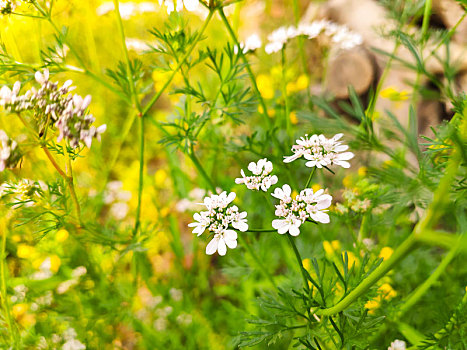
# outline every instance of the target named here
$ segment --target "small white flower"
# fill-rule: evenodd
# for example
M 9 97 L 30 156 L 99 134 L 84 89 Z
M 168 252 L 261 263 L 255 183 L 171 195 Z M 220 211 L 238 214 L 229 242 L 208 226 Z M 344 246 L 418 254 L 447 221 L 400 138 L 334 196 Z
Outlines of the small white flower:
M 72 339 L 63 344 L 62 349 L 63 350 L 82 350 L 86 349 L 86 346 L 76 339 Z
M 207 211 L 202 211 L 193 215 L 195 222 L 188 224 L 189 227 L 194 227 L 193 232 L 199 236 L 207 230 L 214 234 L 213 238 L 206 247 L 206 254 L 211 255 L 217 251 L 221 256 L 225 255 L 228 247 L 232 249 L 237 246 L 237 232 L 230 227 L 243 232 L 248 230 L 247 217 L 247 212 L 239 212 L 238 206 L 228 206 L 235 199 L 236 195 L 232 192 L 228 194 L 224 191 L 218 195 L 212 195 L 209 197 L 205 197 L 203 205 L 207 208 Z
M 248 168 L 253 174 L 253 176 L 246 176 L 242 168 L 241 173 L 242 177 L 235 179 L 235 183 L 240 184 L 245 184 L 248 189 L 255 190 L 262 190 L 266 192 L 271 186 L 277 183 L 278 179 L 276 175 L 270 175 L 273 169 L 272 163 L 265 158 L 260 160 L 256 163 L 252 162 L 249 164 Z
M 174 11 L 176 10 L 178 12 L 182 11 L 184 7 L 188 11 L 192 12 L 197 10 L 199 6 L 199 0 L 174 0 L 163 0 L 159 0 L 159 4 L 162 5 L 163 2 L 166 7 L 167 7 L 167 13 L 169 14 Z
M 239 45 L 242 50 L 243 54 L 245 54 L 251 51 L 254 51 L 262 46 L 262 42 L 258 34 L 255 33 L 251 35 L 243 42 L 239 43 Z M 238 48 L 236 45 L 234 48 L 234 53 L 238 55 Z
M 390 347 L 388 347 L 388 350 L 405 350 L 406 348 L 406 343 L 404 341 L 400 340 L 396 340 L 391 343 Z
M 284 157 L 284 162 L 289 163 L 303 156 L 308 161 L 305 165 L 308 167 L 316 167 L 320 168 L 329 166 L 335 164 L 347 169 L 351 166 L 348 160 L 352 159 L 355 155 L 351 152 L 344 152 L 349 148 L 345 145 L 338 141 L 342 138 L 343 134 L 337 134 L 329 140 L 323 135 L 313 135 L 310 137 L 306 135 L 297 140 L 295 145 L 292 146 L 293 155 Z
M 298 236 L 300 233 L 300 226 L 308 219 L 322 223 L 330 223 L 329 215 L 326 213 L 332 202 L 332 197 L 324 192 L 324 190 L 320 190 L 314 193 L 313 190 L 308 188 L 303 190 L 294 198 L 291 197 L 291 189 L 289 185 L 285 184 L 282 188 L 276 188 L 271 195 L 280 200 L 280 204 L 276 206 L 275 215 L 281 218 L 272 221 L 272 227 L 278 230 L 278 234 L 288 233 L 293 236 Z
M 265 45 L 265 51 L 269 54 L 280 51 L 289 40 L 298 36 L 305 36 L 309 39 L 314 39 L 321 35 L 327 36 L 330 39 L 329 42 L 335 45 L 340 49 L 350 49 L 363 43 L 363 39 L 360 35 L 349 30 L 348 28 L 326 20 L 320 20 L 309 23 L 302 23 L 298 25 L 298 27 L 291 26 L 287 27 L 281 27 L 271 33 L 268 37 L 269 42 Z

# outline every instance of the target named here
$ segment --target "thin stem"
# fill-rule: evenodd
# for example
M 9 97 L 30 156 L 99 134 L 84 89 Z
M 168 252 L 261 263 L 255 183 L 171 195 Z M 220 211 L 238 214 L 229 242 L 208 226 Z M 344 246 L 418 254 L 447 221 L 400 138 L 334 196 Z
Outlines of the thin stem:
M 242 50 L 239 49 L 238 52 L 245 64 L 246 69 L 249 76 L 254 89 L 256 93 L 263 111 L 262 113 L 270 126 L 272 126 L 272 120 L 269 118 L 266 104 L 261 94 L 257 85 L 255 77 L 252 71 L 251 67 Z M 222 7 L 218 7 L 218 12 L 235 45 L 236 47 L 240 47 L 239 42 L 236 35 L 233 30 L 227 18 L 226 17 Z
M 71 52 L 83 69 L 85 74 L 92 78 L 97 82 L 116 94 L 124 100 L 128 102 L 127 97 L 110 84 L 88 69 L 85 64 L 83 60 L 78 53 L 74 47 L 71 43 L 67 41 L 66 43 Z M 58 35 L 62 34 L 61 30 L 58 27 L 52 19 L 51 14 L 45 11 L 36 0 L 32 3 L 36 8 L 43 16 L 43 18 L 47 20 L 56 32 Z
M 210 177 L 206 172 L 204 168 L 199 161 L 193 149 L 193 147 L 189 153 L 188 151 L 188 155 L 199 172 L 205 180 L 210 188 L 215 195 L 216 192 L 216 187 L 212 181 Z
M 277 232 L 277 230 L 275 229 L 248 229 L 248 230 L 244 232 Z
M 449 264 L 459 252 L 459 246 L 455 245 L 449 252 L 442 260 L 438 267 L 435 270 L 429 277 L 429 278 L 422 283 L 408 298 L 400 308 L 397 317 L 399 319 L 419 301 L 420 299 L 438 279 L 445 270 Z
M 425 4 L 423 18 L 421 33 L 423 42 L 424 41 L 426 41 L 427 37 L 427 33 L 431 14 L 432 4 L 432 0 L 425 0 Z
M 53 156 L 48 149 L 46 144 L 41 141 L 36 134 L 36 130 L 30 126 L 20 113 L 16 113 L 18 117 L 22 123 L 37 141 L 49 160 L 50 162 L 59 174 L 66 182 L 70 192 L 75 209 L 77 218 L 81 225 L 81 211 L 79 203 L 74 187 L 73 180 L 73 176 L 68 176 L 64 170 L 58 164 Z M 66 144 L 63 148 L 64 155 L 68 157 L 66 146 Z M 71 162 L 69 165 L 71 171 Z
M 265 267 L 259 258 L 249 245 L 241 235 L 238 235 L 238 239 L 241 244 L 246 248 L 248 252 L 255 261 L 264 277 L 266 277 L 271 284 L 277 290 L 277 286 L 272 277 L 266 269 Z
M 179 61 L 177 65 L 172 72 L 172 73 L 161 89 L 156 94 L 148 103 L 142 110 L 142 116 L 144 117 L 149 111 L 152 107 L 157 101 L 173 79 L 178 71 L 182 66 L 190 55 L 193 50 L 202 37 L 202 36 L 210 21 L 214 13 L 212 9 L 211 9 L 200 31 L 195 39 L 183 57 Z
M 136 235 L 140 226 L 142 196 L 144 185 L 144 165 L 145 129 L 144 119 L 142 116 L 142 109 L 139 101 L 135 83 L 133 79 L 133 72 L 131 62 L 126 44 L 125 35 L 123 24 L 119 9 L 119 0 L 114 0 L 114 4 L 120 39 L 125 58 L 125 60 L 127 67 L 127 77 L 129 82 L 131 95 L 133 100 L 134 106 L 139 112 L 140 121 L 139 146 L 139 180 L 138 187 L 137 206 L 134 229 L 133 230 L 133 235 Z
M 4 217 L 0 219 L 0 227 L 1 231 L 2 239 L 0 255 L 0 268 L 1 290 L 1 299 L 6 315 L 6 319 L 9 331 L 11 344 L 15 344 L 15 348 L 18 348 L 17 328 L 13 328 L 14 323 L 10 308 L 9 303 L 7 292 L 7 278 L 5 264 L 6 266 L 6 246 L 7 228 L 5 222 L 6 218 Z
M 302 259 L 294 241 L 292 237 L 288 233 L 287 236 L 291 245 L 293 249 L 297 260 L 303 280 L 304 284 L 305 290 L 309 291 L 310 288 L 309 287 L 308 280 L 305 272 L 305 268 L 303 266 Z
M 132 67 L 131 62 L 126 44 L 125 35 L 123 24 L 119 9 L 119 0 L 113 0 L 114 4 L 118 27 L 120 39 L 123 51 L 125 56 L 125 60 L 127 67 L 127 75 L 130 87 L 130 91 L 133 98 L 134 105 L 137 110 L 141 113 L 142 112 L 141 108 L 136 89 L 135 83 L 133 79 Z
M 461 159 L 461 151 L 456 149 L 448 162 L 444 175 L 441 179 L 437 188 L 434 194 L 433 199 L 423 217 L 417 224 L 408 238 L 398 247 L 387 261 L 385 261 L 379 266 L 349 294 L 334 306 L 330 308 L 317 310 L 314 312 L 318 315 L 322 315 L 327 316 L 335 314 L 344 310 L 388 272 L 409 253 L 415 246 L 417 242 L 417 238 L 423 235 L 425 231 L 430 231 L 440 218 L 446 205 L 449 201 L 449 197 L 445 194 L 450 192 L 449 191 L 458 169 Z M 466 123 L 464 129 L 467 127 Z
M 142 196 L 144 184 L 144 156 L 145 140 L 144 136 L 145 130 L 145 118 L 141 117 L 139 118 L 140 126 L 140 146 L 139 157 L 140 155 L 139 162 L 139 174 L 138 195 L 138 199 L 136 215 L 135 224 L 133 234 L 135 235 L 138 231 L 140 225 L 141 211 Z
M 316 170 L 316 167 L 313 167 L 308 179 L 306 183 L 304 189 L 309 188 L 310 185 L 313 177 Z
M 291 130 L 290 111 L 288 98 L 287 94 L 286 81 L 286 46 L 284 45 L 281 51 L 282 81 L 281 83 L 282 87 L 282 92 L 284 100 L 285 110 L 285 114 L 286 126 L 287 134 L 290 135 Z

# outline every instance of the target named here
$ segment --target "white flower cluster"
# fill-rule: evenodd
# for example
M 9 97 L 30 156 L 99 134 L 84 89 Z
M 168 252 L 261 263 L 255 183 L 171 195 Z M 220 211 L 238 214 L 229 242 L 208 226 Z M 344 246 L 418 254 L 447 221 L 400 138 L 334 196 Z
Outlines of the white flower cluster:
M 0 14 L 4 15 L 11 14 L 16 8 L 18 4 L 17 5 L 17 1 L 11 0 L 0 0 Z
M 217 251 L 221 256 L 225 255 L 228 247 L 233 250 L 237 245 L 237 232 L 230 228 L 231 227 L 243 232 L 248 230 L 248 226 L 246 218 L 247 212 L 239 212 L 238 207 L 234 205 L 229 207 L 229 204 L 235 199 L 236 194 L 232 192 L 228 195 L 225 191 L 218 195 L 213 194 L 209 197 L 204 197 L 204 204 L 207 210 L 199 213 L 195 213 L 193 218 L 196 222 L 190 223 L 188 227 L 194 227 L 193 232 L 200 236 L 206 229 L 214 234 L 213 238 L 207 246 L 206 251 L 207 255 L 212 255 Z
M 248 189 L 253 190 L 262 190 L 266 192 L 271 186 L 277 183 L 278 179 L 276 175 L 270 175 L 273 169 L 273 164 L 265 158 L 260 160 L 256 163 L 253 162 L 249 163 L 248 168 L 253 174 L 253 176 L 246 176 L 242 168 L 241 171 L 242 178 L 236 178 L 235 181 L 236 184 L 245 184 Z
M 254 51 L 262 46 L 262 42 L 257 33 L 250 35 L 244 42 L 240 42 L 239 44 L 241 51 L 242 49 L 243 54 L 245 54 L 251 51 Z M 237 46 L 234 46 L 234 53 L 238 55 L 238 50 L 239 51 Z
M 404 341 L 395 339 L 396 340 L 391 343 L 390 347 L 388 347 L 388 350 L 406 350 L 406 343 Z
M 17 143 L 13 140 L 8 137 L 4 130 L 0 130 L 0 172 L 4 171 L 7 168 L 12 168 L 16 166 L 21 159 L 21 155 L 17 147 Z
M 265 47 L 265 51 L 269 54 L 280 51 L 282 49 L 289 39 L 292 39 L 298 36 L 304 36 L 310 39 L 314 39 L 321 35 L 328 37 L 331 42 L 341 49 L 350 49 L 362 44 L 363 40 L 360 35 L 351 31 L 345 26 L 339 25 L 330 21 L 324 20 L 320 20 L 309 23 L 303 23 L 298 25 L 298 27 L 293 26 L 285 27 L 281 27 L 271 33 L 268 37 L 269 42 Z
M 162 5 L 162 2 L 167 8 L 167 13 L 169 14 L 174 11 L 181 12 L 185 6 L 187 11 L 196 11 L 199 5 L 199 0 L 175 0 L 175 4 L 173 0 L 159 0 L 159 4 Z
M 77 339 L 76 340 L 77 335 L 76 331 L 72 328 L 68 328 L 63 334 L 63 339 L 64 337 L 65 342 L 62 347 L 62 350 L 82 350 L 86 349 L 86 346 Z
M 284 162 L 289 163 L 303 156 L 307 161 L 306 166 L 311 168 L 315 166 L 319 168 L 326 167 L 335 164 L 343 167 L 344 168 L 349 168 L 351 163 L 347 162 L 355 156 L 352 152 L 345 152 L 349 147 L 337 141 L 342 138 L 343 134 L 341 132 L 330 139 L 328 139 L 323 135 L 312 135 L 310 138 L 306 135 L 297 140 L 295 145 L 292 146 L 293 155 L 284 157 Z
M 147 13 L 153 13 L 157 11 L 157 7 L 155 3 L 146 1 L 147 2 L 141 2 L 137 3 L 133 2 L 119 2 L 119 9 L 120 15 L 123 20 L 128 20 L 133 16 L 142 14 Z M 115 5 L 113 1 L 103 2 L 96 10 L 96 14 L 99 16 L 102 16 L 115 10 Z
M 38 90 L 33 87 L 23 95 L 18 95 L 21 85 L 19 81 L 15 83 L 12 90 L 4 85 L 0 90 L 0 106 L 11 112 L 21 112 L 27 110 L 32 110 L 37 121 L 40 127 L 45 128 L 48 123 L 55 126 L 59 131 L 58 143 L 64 138 L 69 141 L 70 145 L 74 148 L 78 147 L 81 141 L 90 149 L 93 138 L 100 140 L 100 136 L 106 129 L 106 124 L 102 125 L 97 128 L 92 125 L 96 119 L 90 114 L 87 114 L 87 109 L 91 101 L 91 96 L 87 95 L 84 99 L 80 96 L 76 94 L 69 94 L 73 89 L 71 80 L 66 81 L 60 88 L 57 82 L 51 82 L 49 79 L 49 72 L 47 69 L 42 73 L 38 71 L 35 75 L 35 79 L 41 86 Z
M 122 220 L 126 217 L 128 213 L 130 208 L 128 203 L 131 199 L 132 195 L 130 191 L 123 190 L 123 183 L 120 181 L 112 181 L 108 183 L 104 192 L 104 203 L 110 206 L 109 212 L 112 217 L 117 220 Z
M 330 223 L 329 215 L 326 213 L 331 204 L 332 198 L 330 195 L 324 193 L 322 189 L 314 193 L 312 189 L 308 188 L 303 190 L 293 199 L 291 195 L 291 189 L 289 185 L 285 184 L 282 188 L 276 188 L 272 196 L 280 200 L 280 204 L 275 206 L 276 208 L 275 215 L 284 219 L 276 219 L 272 221 L 272 227 L 278 230 L 279 235 L 287 232 L 294 237 L 300 235 L 300 226 L 308 219 L 322 223 Z

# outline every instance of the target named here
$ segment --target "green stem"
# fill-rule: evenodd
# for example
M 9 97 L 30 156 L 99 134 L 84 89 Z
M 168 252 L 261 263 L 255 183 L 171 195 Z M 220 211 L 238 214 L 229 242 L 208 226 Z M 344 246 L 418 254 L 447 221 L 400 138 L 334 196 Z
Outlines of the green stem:
M 161 89 L 156 94 L 148 103 L 142 110 L 142 116 L 144 117 L 149 111 L 152 107 L 157 101 L 173 79 L 178 71 L 182 66 L 190 55 L 197 44 L 199 42 L 213 15 L 213 10 L 210 11 L 200 31 L 187 51 L 183 57 L 179 61 L 177 65 L 172 72 L 172 73 Z
M 69 48 L 71 53 L 76 59 L 83 69 L 85 74 L 93 79 L 108 89 L 116 94 L 124 100 L 128 102 L 127 97 L 110 84 L 88 69 L 85 64 L 83 60 L 78 53 L 74 47 L 71 43 L 67 41 L 66 43 Z M 33 4 L 36 8 L 44 17 L 58 34 L 62 34 L 61 30 L 58 27 L 52 19 L 51 14 L 46 12 L 35 0 Z
M 427 40 L 427 34 L 429 23 L 430 18 L 431 14 L 432 4 L 432 0 L 425 0 L 425 4 L 423 18 L 421 33 L 422 37 L 422 40 L 425 41 Z
M 310 288 L 309 287 L 308 280 L 305 272 L 305 268 L 303 266 L 302 259 L 294 241 L 291 235 L 290 235 L 286 233 L 286 234 L 291 245 L 295 254 L 300 270 L 303 280 L 305 290 L 309 291 Z
M 438 279 L 445 270 L 449 264 L 454 258 L 458 254 L 459 250 L 458 245 L 454 246 L 442 260 L 438 267 L 435 270 L 429 277 L 429 278 L 422 283 L 408 298 L 400 308 L 397 317 L 399 319 L 409 310 L 413 307 L 428 290 Z
M 315 311 L 315 314 L 321 316 L 328 316 L 336 314 L 342 311 L 352 304 L 355 300 L 363 294 L 383 276 L 392 269 L 392 267 L 405 257 L 414 247 L 416 241 L 413 235 L 410 235 L 394 252 L 390 258 L 379 266 L 351 292 L 344 298 L 334 306 L 326 309 L 319 309 Z
M 131 62 L 126 44 L 125 34 L 122 20 L 119 9 L 119 0 L 113 0 L 114 4 L 118 27 L 120 39 L 123 51 L 125 56 L 125 60 L 127 67 L 127 75 L 130 87 L 130 91 L 133 98 L 134 105 L 137 110 L 141 113 L 142 112 L 137 93 L 135 83 L 133 79 L 133 76 Z
M 246 69 L 261 106 L 263 110 L 263 114 L 269 125 L 272 126 L 272 120 L 269 118 L 266 104 L 261 94 L 257 85 L 255 77 L 252 71 L 251 67 L 242 50 L 239 49 L 238 51 L 241 57 L 245 64 Z M 239 42 L 236 35 L 233 30 L 227 18 L 226 17 L 222 7 L 219 7 L 217 10 L 234 43 L 238 48 L 240 47 Z
M 139 175 L 138 194 L 138 198 L 136 215 L 135 224 L 133 232 L 133 236 L 137 234 L 140 224 L 141 214 L 141 210 L 142 196 L 144 185 L 144 163 L 145 165 L 144 159 L 145 139 L 144 135 L 145 131 L 145 118 L 141 117 L 139 118 L 140 126 L 140 132 L 139 139 L 140 137 L 139 164 Z
M 277 286 L 272 277 L 266 269 L 265 267 L 259 258 L 246 241 L 241 235 L 238 235 L 238 239 L 241 244 L 245 247 L 248 252 L 255 261 L 264 277 L 266 277 L 271 284 L 277 290 Z
M 199 161 L 193 149 L 193 147 L 188 153 L 189 158 L 190 158 L 197 169 L 202 176 L 203 177 L 214 194 L 216 194 L 216 187 L 212 181 L 210 177 L 206 172 L 204 168 Z
M 248 230 L 244 232 L 277 232 L 277 230 L 273 229 L 248 229 Z
M 410 236 L 396 249 L 390 258 L 379 266 L 349 294 L 334 306 L 330 308 L 316 310 L 315 314 L 327 316 L 335 314 L 342 311 L 352 304 L 355 300 L 363 294 L 373 285 L 388 272 L 409 253 L 415 247 L 418 237 L 421 237 L 425 231 L 430 231 L 440 218 L 446 205 L 449 201 L 449 196 L 447 196 L 458 169 L 461 159 L 460 155 L 461 151 L 455 150 L 448 162 L 444 175 L 441 179 L 431 202 L 422 219 L 418 222 Z
M 14 327 L 14 321 L 10 309 L 7 291 L 7 287 L 6 262 L 6 246 L 7 228 L 5 222 L 6 218 L 2 218 L 1 221 L 0 226 L 2 238 L 0 260 L 0 267 L 1 289 L 1 301 L 3 305 L 6 315 L 6 319 L 9 331 L 10 339 L 10 344 L 15 344 L 15 348 L 18 348 L 18 336 L 16 327 Z
M 286 54 L 285 49 L 286 51 L 286 46 L 284 45 L 281 51 L 282 81 L 281 83 L 282 87 L 282 92 L 284 100 L 285 110 L 285 117 L 287 134 L 290 135 L 291 130 L 290 111 L 286 85 Z
M 310 174 L 308 179 L 306 183 L 304 189 L 309 188 L 310 185 L 313 177 L 315 173 L 316 169 L 316 167 L 313 167 Z
M 68 176 L 61 168 L 58 164 L 53 156 L 48 149 L 46 144 L 41 141 L 36 134 L 38 132 L 30 126 L 28 122 L 24 119 L 20 113 L 16 113 L 18 117 L 22 123 L 36 140 L 39 144 L 41 148 L 44 152 L 52 165 L 63 179 L 64 179 L 67 185 L 74 204 L 75 209 L 78 222 L 82 225 L 81 214 L 81 210 L 74 186 L 73 176 Z M 66 145 L 63 148 L 64 155 L 68 156 Z M 71 171 L 71 163 L 69 165 Z

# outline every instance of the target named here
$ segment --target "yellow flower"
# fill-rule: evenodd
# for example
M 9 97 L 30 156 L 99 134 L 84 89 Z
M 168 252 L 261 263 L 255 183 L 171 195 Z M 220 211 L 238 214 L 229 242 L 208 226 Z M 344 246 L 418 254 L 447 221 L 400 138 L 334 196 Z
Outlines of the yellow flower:
M 35 248 L 31 246 L 24 244 L 19 244 L 17 250 L 17 256 L 20 258 L 25 258 L 23 259 L 31 258 L 35 253 Z
M 385 259 L 383 260 L 388 260 L 390 258 L 393 253 L 393 249 L 389 247 L 383 247 L 380 252 L 379 257 Z
M 64 242 L 69 236 L 69 235 L 68 231 L 64 229 L 61 229 L 56 233 L 55 238 L 57 242 Z
M 52 255 L 48 258 L 50 258 L 50 271 L 54 273 L 58 272 L 59 269 L 61 265 L 61 259 L 56 255 Z
M 384 299 L 388 300 L 394 298 L 396 295 L 397 297 L 397 292 L 393 289 L 391 285 L 387 283 L 383 283 L 378 289 L 382 299 Z
M 348 261 L 348 266 L 351 267 L 355 264 L 355 266 L 358 266 L 359 262 L 359 261 L 353 253 L 354 252 L 351 252 L 347 251 Z
M 291 194 L 291 196 L 294 200 L 296 197 L 296 195 L 297 197 L 299 193 L 295 190 L 293 190 Z
M 321 189 L 321 186 L 318 184 L 312 184 L 311 189 L 312 187 L 313 192 L 315 192 Z
M 358 170 L 358 174 L 361 178 L 362 177 L 366 176 L 368 171 L 367 167 L 363 166 L 359 168 Z
M 261 74 L 257 76 L 257 85 L 262 97 L 266 99 L 272 99 L 274 96 L 274 92 L 272 79 L 267 75 L 263 74 Z
M 410 97 L 410 93 L 408 91 L 404 90 L 398 91 L 396 87 L 390 86 L 380 92 L 380 97 L 388 99 L 392 101 L 401 101 L 406 100 Z
M 340 243 L 338 240 L 334 240 L 330 242 L 328 241 L 323 241 L 323 248 L 325 251 L 326 255 L 330 256 L 334 255 L 336 251 L 340 251 L 341 245 L 340 247 Z
M 291 123 L 295 125 L 298 123 L 298 119 L 295 111 L 292 111 L 289 116 Z
M 167 179 L 167 173 L 164 169 L 161 169 L 157 170 L 154 176 L 155 180 L 155 185 L 159 187 L 163 187 Z
M 308 76 L 305 74 L 303 74 L 299 76 L 296 82 L 296 86 L 297 90 L 305 90 L 307 87 L 308 89 L 309 83 L 310 81 Z
M 342 182 L 344 186 L 344 187 L 348 188 L 352 187 L 352 183 L 353 183 L 352 177 L 351 175 L 347 175 L 342 181 Z
M 287 83 L 286 88 L 286 93 L 287 95 L 291 95 L 293 92 L 297 91 L 296 86 L 296 84 L 292 82 L 288 82 L 290 83 Z
M 22 303 L 18 304 L 13 305 L 12 309 L 12 313 L 15 319 L 18 319 L 22 317 L 27 311 L 29 307 L 28 304 Z
M 302 262 L 303 267 L 308 271 L 310 271 L 311 267 L 311 263 L 310 259 L 306 258 L 307 259 L 303 259 Z
M 370 300 L 365 303 L 365 308 L 366 308 L 370 311 L 367 313 L 371 314 L 374 314 L 376 309 L 380 307 L 380 302 L 377 300 Z

